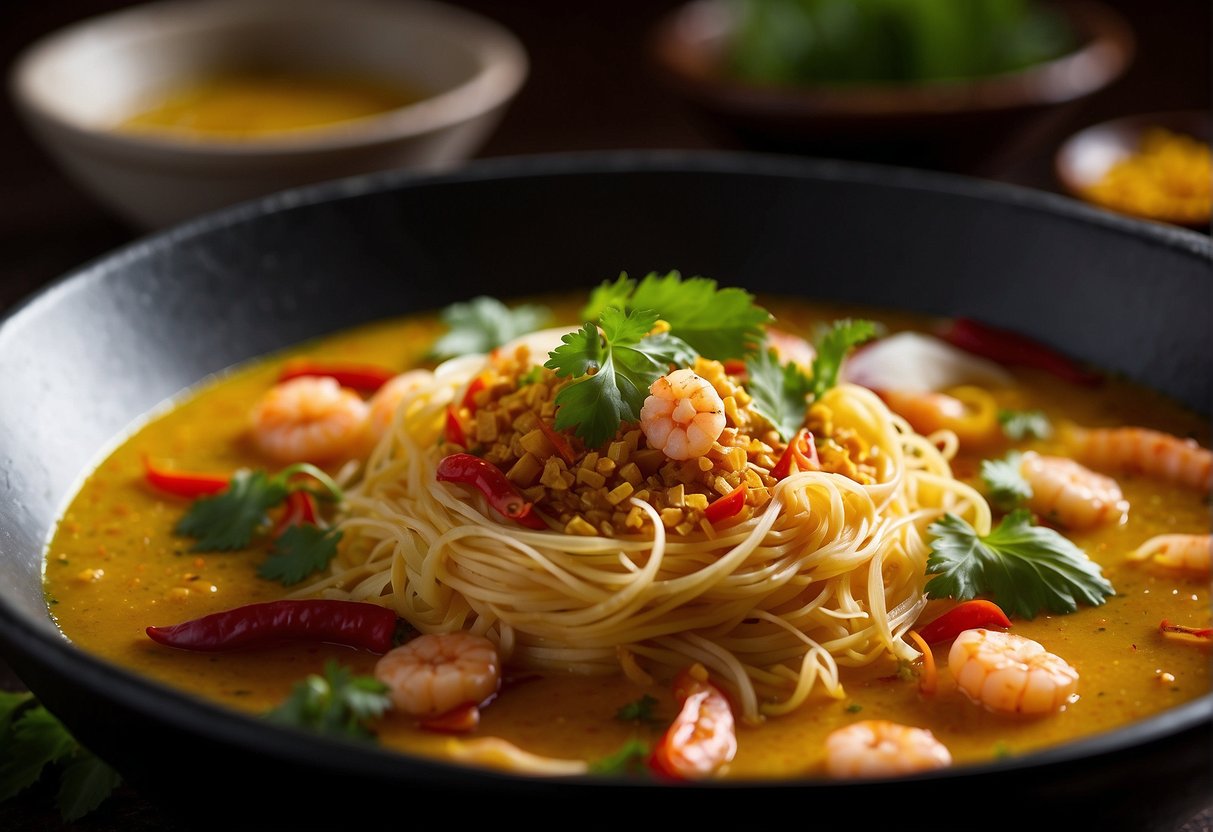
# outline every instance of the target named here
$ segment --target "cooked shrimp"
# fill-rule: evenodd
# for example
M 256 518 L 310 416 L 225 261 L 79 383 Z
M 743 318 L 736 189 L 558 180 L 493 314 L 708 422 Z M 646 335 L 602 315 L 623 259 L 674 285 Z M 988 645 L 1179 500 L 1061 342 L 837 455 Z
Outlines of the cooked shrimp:
M 1096 467 L 1141 474 L 1207 492 L 1213 489 L 1213 452 L 1198 445 L 1194 440 L 1140 427 L 1086 429 L 1070 426 L 1064 434 L 1074 448 L 1076 457 Z
M 416 369 L 395 376 L 380 388 L 369 400 L 369 416 L 368 427 L 372 440 L 377 442 L 385 435 L 392 424 L 397 407 L 406 396 L 429 383 L 433 380 L 433 373 L 428 370 Z
M 1177 534 L 1164 534 L 1150 538 L 1129 555 L 1130 560 L 1149 561 L 1165 568 L 1180 570 L 1207 576 L 1211 571 L 1211 557 L 1213 557 L 1213 535 Z
M 826 762 L 828 774 L 836 778 L 898 776 L 950 766 L 952 761 L 949 751 L 929 730 L 907 726 L 883 720 L 864 720 L 834 731 L 826 738 Z
M 684 460 L 704 456 L 723 432 L 725 426 L 724 403 L 712 384 L 689 369 L 680 369 L 658 379 L 650 386 L 651 395 L 646 398 L 640 414 L 640 425 L 651 447 L 663 451 L 669 459 Z
M 1029 508 L 1041 515 L 1070 529 L 1085 529 L 1111 522 L 1120 523 L 1126 516 L 1130 505 L 1113 479 L 1094 472 L 1074 461 L 1064 457 L 1042 456 L 1034 452 L 1023 454 L 1020 471 L 1034 492 L 1028 503 Z
M 306 376 L 279 383 L 266 392 L 252 410 L 252 437 L 260 451 L 280 462 L 306 462 L 323 463 L 358 454 L 362 449 L 366 434 L 368 415 L 367 405 L 355 391 L 340 386 L 333 378 Z
M 481 704 L 497 692 L 500 681 L 500 664 L 496 647 L 487 638 L 458 630 L 452 633 L 422 635 L 390 651 L 380 658 L 375 667 L 375 677 L 389 687 L 389 694 L 395 707 L 414 716 L 429 716 L 441 714 L 468 703 Z
M 1049 652 L 1038 642 L 1014 634 L 982 629 L 971 629 L 962 632 L 955 640 L 949 654 L 948 666 L 960 689 L 972 701 L 995 713 L 1037 715 L 1056 711 L 1068 703 L 1076 691 L 1079 673 L 1063 659 Z

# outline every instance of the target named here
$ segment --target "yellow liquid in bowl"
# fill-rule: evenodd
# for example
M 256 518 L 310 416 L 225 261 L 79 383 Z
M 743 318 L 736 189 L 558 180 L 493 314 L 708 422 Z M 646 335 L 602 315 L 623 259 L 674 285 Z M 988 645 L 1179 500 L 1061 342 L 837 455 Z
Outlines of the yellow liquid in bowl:
M 200 81 L 171 91 L 155 106 L 131 116 L 119 125 L 119 129 L 128 132 L 167 132 L 220 139 L 253 139 L 295 131 L 325 127 L 380 114 L 414 103 L 424 97 L 416 91 L 373 79 L 342 76 L 246 73 L 224 75 Z

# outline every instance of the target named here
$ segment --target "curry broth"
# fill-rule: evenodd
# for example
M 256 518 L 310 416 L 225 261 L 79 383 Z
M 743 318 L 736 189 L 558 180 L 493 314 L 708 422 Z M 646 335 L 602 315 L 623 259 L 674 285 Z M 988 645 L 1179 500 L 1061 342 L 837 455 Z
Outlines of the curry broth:
M 160 681 L 242 711 L 261 713 L 283 701 L 295 683 L 335 658 L 360 673 L 371 673 L 377 656 L 334 646 L 289 646 L 221 656 L 162 648 L 145 637 L 144 627 L 176 623 L 228 608 L 282 597 L 288 590 L 255 574 L 265 552 L 195 554 L 171 530 L 189 502 L 155 493 L 143 482 L 143 456 L 181 468 L 226 473 L 240 467 L 271 467 L 256 455 L 244 437 L 250 406 L 275 380 L 284 360 L 302 355 L 405 369 L 418 363 L 442 328 L 433 318 L 419 317 L 377 323 L 308 343 L 208 381 L 139 428 L 96 468 L 70 503 L 48 547 L 45 584 L 50 611 L 64 633 L 82 648 Z M 837 701 L 818 694 L 800 711 L 753 726 L 739 725 L 739 751 L 728 771 L 729 777 L 776 777 L 820 772 L 825 735 L 858 719 L 882 718 L 932 729 L 960 764 L 1019 754 L 1126 724 L 1198 697 L 1211 688 L 1208 645 L 1159 635 L 1160 619 L 1200 628 L 1209 624 L 1210 589 L 1208 580 L 1163 573 L 1126 561 L 1126 554 L 1150 536 L 1168 532 L 1202 533 L 1209 528 L 1208 507 L 1202 494 L 1138 477 L 1116 475 L 1132 507 L 1125 525 L 1069 536 L 1100 563 L 1118 592 L 1104 606 L 1014 623 L 1013 632 L 1039 641 L 1079 669 L 1079 700 L 1060 713 L 1038 719 L 1015 719 L 988 713 L 957 692 L 946 667 L 946 651 L 937 651 L 940 691 L 924 698 L 890 659 L 860 670 L 842 668 L 847 697 Z M 484 710 L 478 736 L 499 736 L 538 754 L 591 759 L 608 755 L 633 736 L 654 741 L 678 710 L 664 684 L 642 689 L 624 678 L 508 673 L 501 694 Z M 1020 387 L 1002 394 L 1001 406 L 1043 409 L 1056 424 L 1065 418 L 1084 425 L 1142 425 L 1208 442 L 1208 426 L 1202 419 L 1139 387 L 1113 380 L 1097 389 L 1077 388 L 1037 372 L 1015 371 Z M 376 727 L 383 744 L 426 754 L 442 754 L 450 738 L 417 730 L 405 715 L 389 715 Z M 808 334 L 815 323 L 865 310 L 815 307 L 782 298 L 776 305 L 781 327 Z M 615 711 L 646 693 L 659 699 L 657 724 L 651 727 L 617 721 Z M 957 476 L 973 481 L 979 460 L 960 457 L 953 463 Z M 927 323 L 908 316 L 878 315 L 892 330 Z M 562 320 L 576 320 L 576 301 L 551 303 Z M 1061 450 L 1045 440 L 1024 444 L 1042 452 Z

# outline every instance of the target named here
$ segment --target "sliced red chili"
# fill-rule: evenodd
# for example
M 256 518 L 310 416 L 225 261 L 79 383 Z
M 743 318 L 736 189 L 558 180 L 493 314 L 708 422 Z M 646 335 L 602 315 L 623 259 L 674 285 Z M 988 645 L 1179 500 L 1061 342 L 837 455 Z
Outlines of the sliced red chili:
M 534 511 L 533 503 L 526 500 L 514 484 L 510 482 L 497 467 L 483 459 L 467 453 L 456 453 L 443 458 L 438 465 L 436 475 L 437 480 L 466 484 L 476 487 L 485 497 L 492 508 L 504 516 L 532 529 L 546 529 L 547 525 Z
M 794 463 L 797 467 L 795 471 L 818 470 L 820 466 L 813 435 L 805 428 L 801 428 L 792 439 L 771 472 L 771 476 L 778 480 L 785 478 L 793 472 L 792 467 Z
M 279 536 L 289 527 L 300 525 L 317 525 L 317 511 L 315 499 L 311 493 L 303 490 L 288 492 L 283 511 L 275 525 L 272 534 L 275 538 Z
M 341 386 L 367 392 L 374 392 L 399 373 L 379 366 L 345 363 L 328 363 L 309 360 L 300 360 L 286 363 L 279 376 L 279 382 L 307 376 L 323 376 L 335 379 Z
M 551 426 L 541 419 L 538 419 L 538 425 L 540 430 L 560 455 L 570 465 L 574 463 L 575 459 L 575 454 L 568 440 Z
M 217 493 L 227 488 L 230 483 L 230 477 L 226 475 L 171 470 L 158 467 L 145 456 L 143 460 L 146 482 L 161 492 L 191 499 Z
M 468 441 L 464 430 L 454 406 L 447 407 L 444 431 L 444 437 L 447 442 L 464 447 L 468 447 Z
M 147 635 L 159 644 L 191 651 L 220 652 L 264 647 L 287 641 L 304 641 L 337 644 L 384 654 L 393 647 L 397 626 L 397 615 L 391 610 L 375 604 L 331 599 L 304 600 L 283 600 L 246 605 L 170 626 L 145 628 Z
M 1159 626 L 1160 632 L 1164 633 L 1174 633 L 1188 635 L 1205 639 L 1213 639 L 1213 628 L 1195 628 L 1183 625 L 1171 624 L 1169 620 L 1163 619 Z
M 1028 367 L 1043 370 L 1070 382 L 1090 386 L 1101 382 L 1101 376 L 1055 350 L 1024 336 L 967 318 L 958 318 L 942 333 L 942 337 L 955 346 L 1005 365 Z
M 477 410 L 477 406 L 475 399 L 476 394 L 487 387 L 487 383 L 483 375 L 478 375 L 470 384 L 461 402 L 462 406 L 468 409 L 473 413 Z
M 441 733 L 468 733 L 473 731 L 479 726 L 480 718 L 480 709 L 477 703 L 469 702 L 438 715 L 421 719 L 418 726 L 425 730 Z
M 684 671 L 675 680 L 674 691 L 681 704 L 680 712 L 654 749 L 649 758 L 649 766 L 656 774 L 680 780 L 700 779 L 712 776 L 735 756 L 737 749 L 735 722 L 730 703 L 723 693 L 708 681 L 695 678 L 690 672 Z
M 997 629 L 1006 629 L 1012 626 L 1011 621 L 998 605 L 986 600 L 978 599 L 964 602 L 952 608 L 917 631 L 920 637 L 929 644 L 952 640 L 963 631 L 976 628 Z
M 704 515 L 708 522 L 714 524 L 725 519 L 733 517 L 740 513 L 746 503 L 747 487 L 746 483 L 742 482 L 733 490 L 709 504 L 705 510 Z

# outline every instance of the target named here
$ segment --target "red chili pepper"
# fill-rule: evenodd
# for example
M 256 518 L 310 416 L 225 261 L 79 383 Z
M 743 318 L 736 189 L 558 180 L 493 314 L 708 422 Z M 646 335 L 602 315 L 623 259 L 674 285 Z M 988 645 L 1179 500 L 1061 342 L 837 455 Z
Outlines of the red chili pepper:
M 143 460 L 146 481 L 156 489 L 169 494 L 192 499 L 217 493 L 227 488 L 230 483 L 230 477 L 226 475 L 193 472 L 173 471 L 157 467 L 145 456 Z
M 470 384 L 462 400 L 462 406 L 469 409 L 473 414 L 477 408 L 475 400 L 475 395 L 486 387 L 486 381 L 483 375 L 478 375 Z
M 479 457 L 464 453 L 456 453 L 443 458 L 438 464 L 436 477 L 439 481 L 456 482 L 474 486 L 485 496 L 492 508 L 504 516 L 532 529 L 548 529 L 547 525 L 533 510 L 533 503 L 526 501 L 519 491 L 496 466 Z
M 375 604 L 331 599 L 285 600 L 251 604 L 170 626 L 146 628 L 146 633 L 153 640 L 163 645 L 192 651 L 219 652 L 268 646 L 285 641 L 305 641 L 330 643 L 385 653 L 393 647 L 398 620 L 394 611 Z
M 702 779 L 711 776 L 734 757 L 737 750 L 735 723 L 730 704 L 726 696 L 710 682 L 695 678 L 689 671 L 682 671 L 675 680 L 674 693 L 682 703 L 680 712 L 654 749 L 648 761 L 650 769 L 660 775 L 680 780 Z
M 452 405 L 447 407 L 444 431 L 444 436 L 447 442 L 465 447 L 469 447 L 466 434 L 459 420 L 455 407 Z
M 704 515 L 708 522 L 714 524 L 725 519 L 735 516 L 740 513 L 746 502 L 747 488 L 746 483 L 742 482 L 733 490 L 709 504 L 705 510 Z
M 964 602 L 944 613 L 919 630 L 918 633 L 924 641 L 930 644 L 951 640 L 965 630 L 977 628 L 993 628 L 1006 629 L 1012 626 L 1011 622 L 999 606 L 989 601 L 977 599 Z
M 1171 624 L 1169 620 L 1163 619 L 1159 626 L 1160 632 L 1164 633 L 1176 633 L 1194 636 L 1199 638 L 1208 639 L 1213 639 L 1213 628 L 1195 628 L 1182 625 Z
M 285 502 L 284 509 L 273 529 L 272 536 L 278 538 L 288 527 L 300 525 L 317 525 L 317 511 L 314 497 L 310 492 L 301 490 L 288 493 Z
M 1047 371 L 1069 382 L 1090 386 L 1097 384 L 1102 380 L 1100 375 L 1085 368 L 1075 361 L 1050 348 L 1022 335 L 987 325 L 968 318 L 958 318 L 942 333 L 942 337 L 955 346 L 1005 365 L 1028 367 Z
M 571 465 L 575 460 L 575 454 L 568 440 L 545 422 L 539 418 L 538 425 L 540 430 L 564 460 Z
M 441 733 L 469 733 L 473 731 L 479 726 L 480 718 L 480 709 L 477 703 L 469 702 L 438 715 L 420 720 L 419 727 L 425 730 Z
M 306 359 L 287 363 L 283 368 L 279 377 L 280 382 L 306 376 L 323 376 L 333 378 L 342 386 L 373 393 L 398 374 L 393 370 L 371 365 L 314 362 Z
M 798 471 L 815 470 L 819 469 L 820 465 L 813 436 L 806 428 L 801 428 L 793 438 L 770 473 L 778 481 L 793 473 L 791 466 L 795 462 Z
M 723 363 L 725 373 L 736 378 L 743 379 L 747 376 L 748 371 L 745 362 L 739 359 L 726 359 Z

